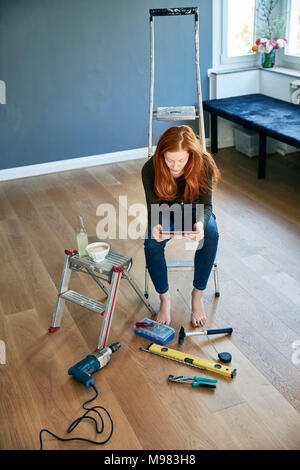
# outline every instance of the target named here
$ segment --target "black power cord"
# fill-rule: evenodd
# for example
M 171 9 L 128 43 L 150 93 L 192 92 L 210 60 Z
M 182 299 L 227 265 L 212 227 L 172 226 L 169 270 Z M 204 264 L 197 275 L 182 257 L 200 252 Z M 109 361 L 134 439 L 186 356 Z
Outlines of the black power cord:
M 43 450 L 42 433 L 45 432 L 51 435 L 57 439 L 61 441 L 75 441 L 73 440 L 83 441 L 98 445 L 102 445 L 108 442 L 112 436 L 114 427 L 112 418 L 110 414 L 104 407 L 100 406 L 96 406 L 89 408 L 84 405 L 86 405 L 94 400 L 98 397 L 98 390 L 92 383 L 91 386 L 95 392 L 95 396 L 91 399 L 83 403 L 82 408 L 87 410 L 84 414 L 73 421 L 67 430 L 67 433 L 71 433 L 84 419 L 88 419 L 92 420 L 95 424 L 96 429 L 97 433 L 101 434 L 104 430 L 104 422 L 102 417 L 99 411 L 96 410 L 101 409 L 107 414 L 111 424 L 111 429 L 108 438 L 103 441 L 95 441 L 84 438 L 62 438 L 56 435 L 47 429 L 42 429 L 39 434 L 40 442 L 40 450 Z M 97 414 L 101 422 L 101 429 L 98 428 L 98 424 L 97 420 L 93 417 L 88 415 L 91 411 Z

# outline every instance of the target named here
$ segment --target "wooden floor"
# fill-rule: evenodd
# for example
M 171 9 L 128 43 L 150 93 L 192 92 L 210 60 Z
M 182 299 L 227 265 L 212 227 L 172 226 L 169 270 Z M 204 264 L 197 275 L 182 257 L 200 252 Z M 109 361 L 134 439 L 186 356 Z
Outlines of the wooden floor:
M 232 353 L 232 366 L 237 368 L 237 376 L 231 380 L 139 351 L 150 342 L 132 333 L 135 322 L 149 316 L 149 312 L 126 281 L 122 279 L 109 342 L 120 341 L 121 349 L 113 355 L 107 367 L 94 375 L 100 394 L 96 404 L 106 407 L 112 415 L 116 428 L 105 449 L 300 449 L 300 364 L 300 325 L 299 200 L 299 153 L 285 157 L 268 156 L 267 179 L 256 179 L 257 162 L 230 148 L 219 151 L 215 158 L 222 173 L 222 181 L 214 196 L 214 207 L 220 234 L 218 260 L 221 297 L 215 299 L 212 275 L 204 299 L 210 327 L 233 327 L 233 336 L 214 339 L 217 350 Z M 100 203 L 111 203 L 118 209 L 119 196 L 128 196 L 127 204 L 144 203 L 144 195 L 139 172 L 146 159 L 0 183 L 0 242 L 2 247 L 0 278 L 0 338 L 6 344 L 6 365 L 0 365 L 1 395 L 0 449 L 39 449 L 39 429 L 47 428 L 60 436 L 68 437 L 66 430 L 71 422 L 82 413 L 81 404 L 92 396 L 91 391 L 68 376 L 67 369 L 94 350 L 97 344 L 101 323 L 100 317 L 74 304 L 66 303 L 61 330 L 53 334 L 48 333 L 54 308 L 64 260 L 64 249 L 76 249 L 75 237 L 76 215 L 83 214 L 91 241 L 95 240 L 96 227 L 101 217 L 95 213 Z M 167 346 L 216 361 L 216 354 L 204 337 L 186 338 L 184 346 L 177 345 L 177 335 L 181 324 L 189 331 L 189 316 L 175 289 L 179 287 L 188 299 L 192 288 L 192 271 L 170 273 L 173 322 L 176 336 Z M 110 240 L 114 250 L 133 257 L 132 274 L 143 290 L 144 268 L 143 240 Z M 167 382 L 168 374 L 210 376 L 218 379 L 217 389 L 213 391 Z M 105 300 L 104 294 L 88 276 L 73 271 L 70 288 L 100 300 Z M 44 448 L 49 449 L 103 449 L 103 447 L 80 442 L 62 443 L 44 434 Z M 73 436 L 96 438 L 92 423 L 82 423 Z M 167 245 L 167 258 L 176 260 L 182 241 L 174 240 Z M 151 285 L 151 302 L 157 309 L 158 299 Z M 186 258 L 192 258 L 193 252 L 186 252 Z

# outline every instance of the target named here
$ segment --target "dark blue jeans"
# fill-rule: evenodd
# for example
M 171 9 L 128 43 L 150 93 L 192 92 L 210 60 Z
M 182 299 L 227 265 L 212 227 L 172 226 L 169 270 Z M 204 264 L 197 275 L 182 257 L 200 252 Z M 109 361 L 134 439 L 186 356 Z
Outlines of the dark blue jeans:
M 200 241 L 198 247 L 195 251 L 194 260 L 194 275 L 193 286 L 200 290 L 205 290 L 213 265 L 216 255 L 219 237 L 215 214 L 214 216 L 213 212 L 204 230 L 204 240 Z M 148 238 L 145 239 L 144 248 L 147 268 L 156 291 L 160 294 L 167 292 L 169 288 L 168 281 L 167 268 L 165 256 L 165 248 L 166 244 L 170 239 L 158 242 L 153 238 L 148 228 L 147 230 Z M 184 252 L 185 239 L 182 240 Z M 180 260 L 180 252 L 178 258 Z

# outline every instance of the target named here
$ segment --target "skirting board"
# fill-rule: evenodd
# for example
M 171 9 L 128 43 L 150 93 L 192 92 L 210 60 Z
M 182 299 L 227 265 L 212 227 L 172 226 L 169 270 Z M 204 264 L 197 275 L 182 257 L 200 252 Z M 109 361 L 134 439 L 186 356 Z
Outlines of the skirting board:
M 84 168 L 106 164 L 110 164 L 139 159 L 146 158 L 148 154 L 148 147 L 122 151 L 85 157 L 76 158 L 72 158 L 64 160 L 32 165 L 0 170 L 0 181 L 4 181 L 24 178 L 41 175 L 77 169 Z M 206 145 L 210 147 L 210 139 L 206 139 Z M 153 151 L 155 151 L 156 146 L 153 146 Z
M 4 181 L 29 177 L 65 171 L 101 165 L 114 163 L 131 160 L 139 159 L 147 157 L 148 152 L 148 148 L 142 148 L 111 153 L 110 153 L 78 158 L 72 158 L 64 160 L 24 166 L 8 169 L 0 170 L 0 181 Z

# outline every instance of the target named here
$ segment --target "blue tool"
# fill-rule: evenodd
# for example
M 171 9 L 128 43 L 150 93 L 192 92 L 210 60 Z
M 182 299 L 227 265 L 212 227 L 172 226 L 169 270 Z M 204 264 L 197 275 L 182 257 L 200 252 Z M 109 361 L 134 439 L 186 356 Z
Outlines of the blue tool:
M 144 318 L 141 322 L 136 323 L 134 330 L 136 334 L 151 340 L 155 342 L 160 345 L 164 345 L 172 339 L 174 338 L 175 334 L 175 330 L 167 325 L 164 325 L 148 318 Z
M 63 438 L 56 435 L 47 429 L 40 429 L 40 450 L 43 450 L 43 441 L 42 436 L 44 431 L 60 441 L 70 441 L 79 440 L 99 445 L 107 443 L 110 439 L 113 433 L 114 427 L 112 418 L 107 409 L 102 406 L 87 407 L 86 405 L 96 399 L 98 395 L 98 391 L 95 385 L 95 379 L 91 377 L 91 374 L 96 371 L 103 368 L 109 362 L 111 354 L 119 349 L 120 343 L 117 342 L 107 347 L 100 349 L 89 355 L 84 359 L 73 366 L 68 370 L 68 374 L 74 377 L 78 381 L 87 387 L 91 387 L 95 392 L 95 396 L 91 399 L 83 403 L 82 408 L 86 411 L 83 415 L 75 419 L 71 424 L 67 430 L 67 433 L 71 433 L 83 420 L 87 419 L 92 420 L 95 424 L 97 433 L 100 434 L 104 431 L 104 422 L 99 410 L 101 409 L 107 416 L 110 422 L 110 431 L 108 437 L 102 441 L 95 441 L 88 439 L 79 437 L 71 438 Z M 102 426 L 98 425 L 97 419 L 88 415 L 91 411 L 97 414 L 101 422 Z
M 176 377 L 173 375 L 169 375 L 168 378 L 170 381 L 180 383 L 186 383 L 190 384 L 194 387 L 205 387 L 213 389 L 216 388 L 217 380 L 208 378 L 193 376 L 195 377 L 180 376 Z
M 109 362 L 111 354 L 119 349 L 120 343 L 116 342 L 109 346 L 96 351 L 94 353 L 90 354 L 84 359 L 73 366 L 68 370 L 68 374 L 74 377 L 78 381 L 88 387 L 95 384 L 95 379 L 90 375 L 94 372 L 102 368 Z

